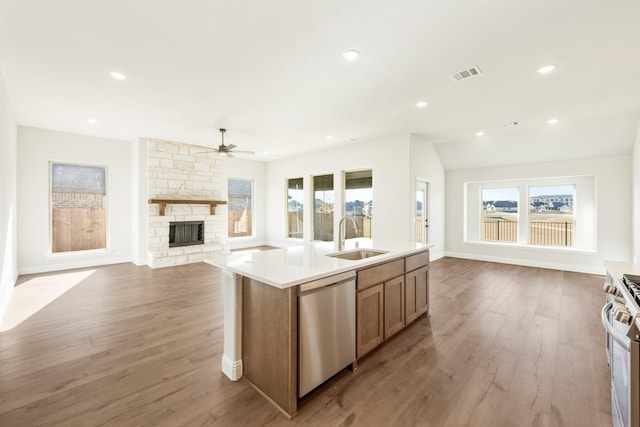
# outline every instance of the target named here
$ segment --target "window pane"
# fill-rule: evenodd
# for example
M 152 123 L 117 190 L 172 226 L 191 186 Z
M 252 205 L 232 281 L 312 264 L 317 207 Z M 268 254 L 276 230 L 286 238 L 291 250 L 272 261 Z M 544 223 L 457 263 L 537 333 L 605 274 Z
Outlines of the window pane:
M 371 238 L 372 200 L 373 191 L 372 188 L 372 170 L 361 171 L 345 173 L 345 215 L 353 217 L 359 227 L 357 234 L 351 221 L 345 221 L 346 225 L 346 238 L 363 237 Z
M 313 177 L 314 197 L 314 240 L 327 241 L 333 241 L 333 221 L 334 205 L 333 174 L 318 176 Z
M 519 194 L 517 188 L 482 188 L 482 241 L 517 242 L 518 222 L 518 202 Z
M 52 163 L 51 168 L 52 251 L 56 253 L 100 249 L 106 249 L 106 167 Z
M 561 186 L 545 186 L 529 187 L 529 220 L 530 244 L 537 245 L 560 246 L 573 246 L 574 236 L 574 195 L 575 189 L 573 185 L 565 185 Z
M 297 178 L 295 179 L 289 179 L 287 183 L 287 210 L 288 232 L 287 236 L 290 238 L 303 238 L 303 207 L 304 201 L 303 178 Z
M 228 183 L 228 235 L 230 238 L 239 237 L 253 236 L 252 223 L 252 203 L 253 181 L 249 179 L 243 179 L 229 178 Z

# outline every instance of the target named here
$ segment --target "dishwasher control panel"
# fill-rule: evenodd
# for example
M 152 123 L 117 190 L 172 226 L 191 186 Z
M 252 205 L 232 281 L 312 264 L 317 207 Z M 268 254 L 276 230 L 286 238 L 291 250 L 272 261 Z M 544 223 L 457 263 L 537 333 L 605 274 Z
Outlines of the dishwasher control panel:
M 346 272 L 326 277 L 302 284 L 300 286 L 300 291 L 304 292 L 318 288 L 327 286 L 351 279 L 356 277 L 355 271 L 348 271 Z

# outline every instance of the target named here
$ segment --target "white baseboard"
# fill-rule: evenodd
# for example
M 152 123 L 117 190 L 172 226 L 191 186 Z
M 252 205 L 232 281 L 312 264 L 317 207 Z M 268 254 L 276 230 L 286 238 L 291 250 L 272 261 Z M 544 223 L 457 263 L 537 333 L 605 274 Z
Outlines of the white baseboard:
M 132 262 L 131 257 L 123 257 L 121 258 L 117 258 L 95 259 L 58 263 L 47 265 L 20 267 L 18 270 L 19 275 L 40 273 L 64 270 L 80 268 L 85 268 L 98 266 Z
M 541 268 L 548 269 L 567 271 L 582 273 L 600 275 L 605 275 L 606 273 L 604 266 L 599 267 L 595 266 L 588 266 L 568 264 L 543 262 L 528 259 L 510 258 L 481 255 L 459 252 L 445 251 L 445 256 L 449 257 L 466 259 L 499 263 Z
M 432 252 L 430 250 L 430 262 L 435 261 L 442 258 L 446 256 L 444 251 L 436 252 L 438 253 Z
M 222 358 L 221 368 L 222 372 L 233 381 L 237 381 L 242 377 L 243 373 L 243 369 L 242 360 L 234 361 L 230 359 L 224 354 Z

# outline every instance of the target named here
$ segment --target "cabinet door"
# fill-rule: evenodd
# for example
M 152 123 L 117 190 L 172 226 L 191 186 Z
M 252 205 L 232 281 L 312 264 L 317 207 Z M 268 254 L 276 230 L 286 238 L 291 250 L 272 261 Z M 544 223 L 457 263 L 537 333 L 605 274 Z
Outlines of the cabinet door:
M 405 304 L 404 289 L 404 276 L 400 276 L 384 283 L 384 310 L 385 328 L 384 339 L 387 339 L 402 329 L 405 324 L 405 317 L 404 308 Z
M 417 270 L 417 303 L 417 308 L 418 316 L 428 312 L 429 306 L 429 288 L 428 275 L 429 277 L 428 265 Z
M 407 273 L 405 276 L 405 319 L 407 325 L 416 319 L 420 314 L 418 310 L 418 270 Z
M 382 283 L 365 289 L 367 290 L 357 292 L 357 358 L 360 358 L 375 348 L 383 341 L 384 337 L 383 321 L 384 315 L 383 309 L 384 305 L 383 294 L 384 296 L 384 286 Z

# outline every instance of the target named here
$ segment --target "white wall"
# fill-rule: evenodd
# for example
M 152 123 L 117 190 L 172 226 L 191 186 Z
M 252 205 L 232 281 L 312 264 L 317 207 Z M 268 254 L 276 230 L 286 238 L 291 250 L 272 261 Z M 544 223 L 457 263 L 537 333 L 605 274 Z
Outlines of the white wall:
M 266 244 L 266 224 L 267 194 L 268 190 L 266 174 L 266 164 L 267 163 L 234 157 L 226 159 L 225 170 L 224 195 L 223 199 L 227 200 L 227 178 L 235 178 L 252 179 L 254 182 L 254 211 L 252 216 L 254 220 L 255 232 L 254 237 L 244 237 L 227 240 L 225 247 L 232 248 L 237 248 L 255 246 Z
M 445 171 L 439 156 L 433 144 L 426 141 L 423 137 L 416 135 L 411 135 L 410 158 L 411 169 L 410 186 L 412 207 L 416 202 L 416 178 L 427 180 L 429 186 L 428 217 L 430 225 L 428 243 L 435 245 L 430 250 L 430 256 L 432 260 L 438 259 L 444 255 L 445 243 Z M 415 220 L 414 212 L 411 217 Z
M 632 156 L 632 182 L 633 202 L 632 221 L 633 239 L 632 246 L 633 262 L 640 262 L 640 126 L 639 124 L 636 136 Z
M 16 193 L 17 155 L 16 123 L 5 87 L 3 78 L 0 72 L 0 321 L 6 310 L 13 287 L 18 276 L 17 269 L 17 217 L 16 213 L 17 197 Z
M 334 189 L 343 188 L 343 171 L 349 171 L 371 169 L 373 173 L 373 207 L 372 234 L 375 239 L 411 241 L 410 221 L 412 210 L 410 179 L 410 143 L 407 134 L 371 141 L 347 143 L 304 155 L 274 161 L 267 163 L 267 184 L 268 188 L 267 213 L 267 241 L 275 243 L 286 243 L 291 241 L 286 239 L 286 179 L 304 177 L 305 203 L 304 219 L 305 240 L 312 240 L 311 223 L 312 189 L 311 176 L 334 173 Z M 335 206 L 341 213 L 344 199 L 342 191 L 335 191 Z M 334 218 L 334 229 L 336 229 L 341 215 L 337 212 Z
M 477 169 L 448 171 L 446 175 L 446 209 L 447 213 L 446 236 L 446 252 L 450 256 L 566 270 L 603 274 L 604 270 L 602 262 L 606 260 L 631 261 L 631 175 L 631 156 L 621 156 L 574 160 L 559 162 Z M 507 245 L 492 245 L 464 242 L 464 223 L 465 183 L 481 181 L 528 179 L 546 177 L 578 176 L 581 175 L 596 175 L 596 222 L 597 230 L 595 251 L 584 251 L 548 248 L 518 247 Z
M 18 263 L 20 274 L 132 261 L 132 182 L 132 143 L 28 127 L 18 127 L 18 219 L 18 239 L 20 243 L 18 250 Z M 54 161 L 107 166 L 108 216 L 108 249 L 104 251 L 94 251 L 51 255 L 50 250 L 50 226 L 49 187 L 50 161 Z
M 147 155 L 147 138 L 140 138 L 131 145 L 131 170 L 132 182 L 131 203 L 132 209 L 131 213 L 132 235 L 132 262 L 137 265 L 147 265 L 147 255 L 148 213 L 149 209 L 148 200 Z

